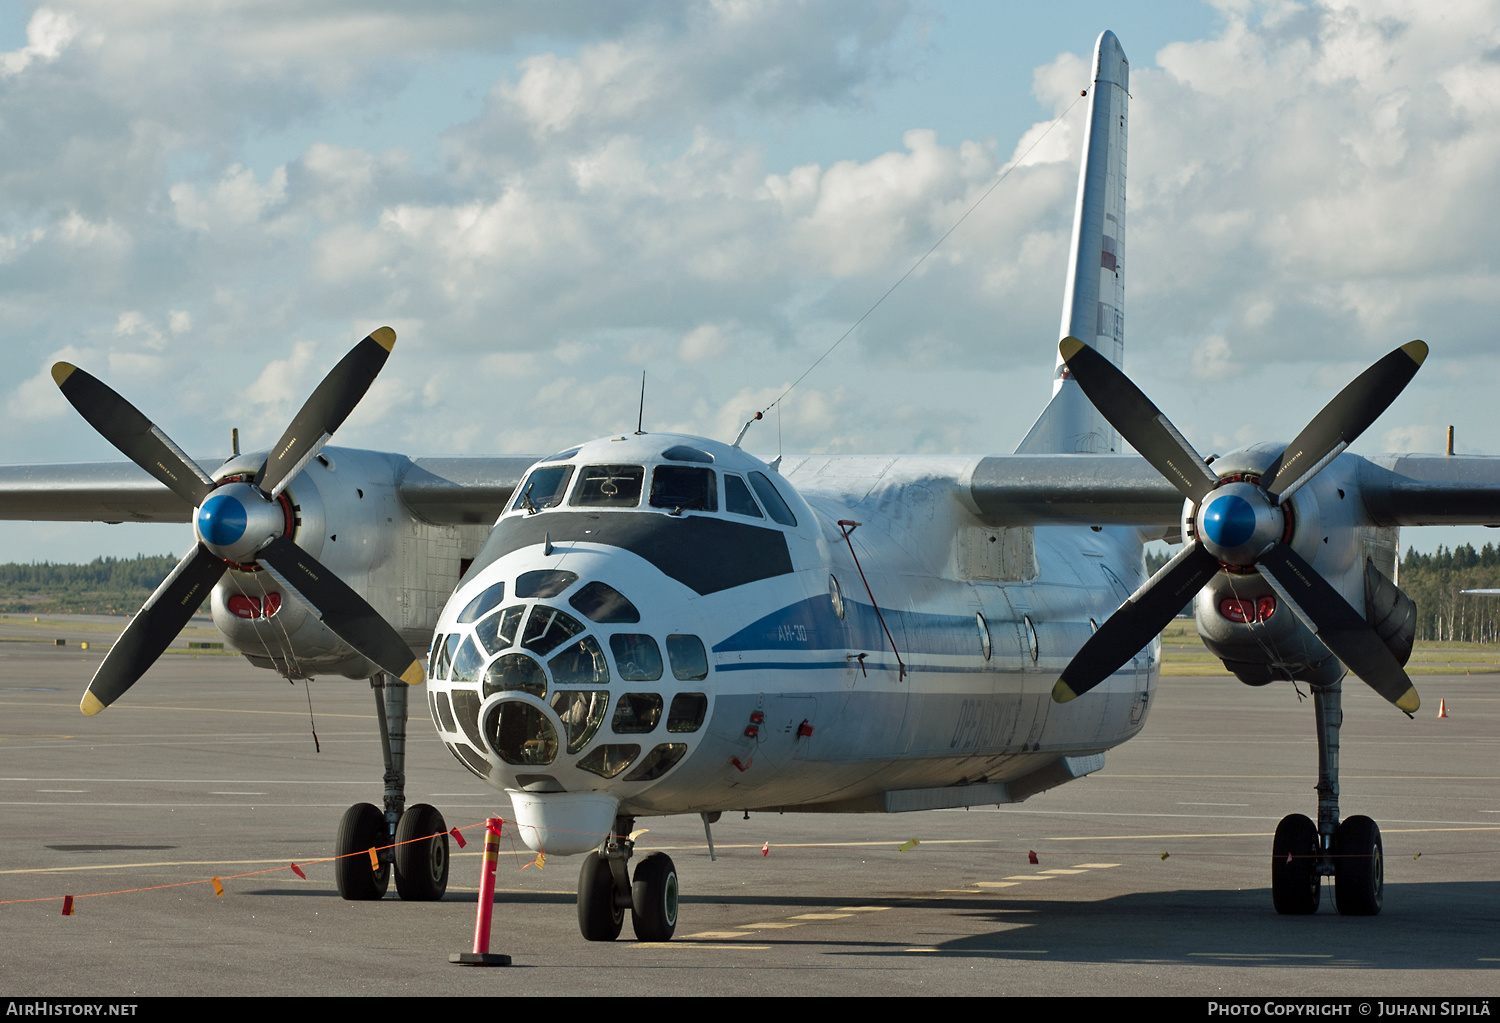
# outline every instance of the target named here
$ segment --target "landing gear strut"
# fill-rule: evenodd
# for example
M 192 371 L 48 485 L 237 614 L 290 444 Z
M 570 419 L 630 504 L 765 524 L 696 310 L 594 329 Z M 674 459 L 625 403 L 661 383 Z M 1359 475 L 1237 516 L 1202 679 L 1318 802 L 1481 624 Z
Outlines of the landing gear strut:
M 633 851 L 633 843 L 628 836 L 633 829 L 634 817 L 617 817 L 612 833 L 598 850 L 585 856 L 580 874 L 577 906 L 580 932 L 589 941 L 611 941 L 618 937 L 622 929 L 625 908 L 631 910 L 632 927 L 639 941 L 668 942 L 674 934 L 678 915 L 678 881 L 673 862 L 665 853 L 657 852 L 646 856 L 636 868 L 633 883 L 630 879 L 628 861 Z
M 1273 842 L 1272 881 L 1273 904 L 1278 913 L 1293 915 L 1314 914 L 1319 906 L 1322 878 L 1331 876 L 1334 880 L 1336 907 L 1342 915 L 1377 915 L 1383 902 L 1383 851 L 1378 825 L 1366 816 L 1355 816 L 1339 822 L 1338 775 L 1339 730 L 1342 723 L 1341 680 L 1329 685 L 1311 686 L 1317 723 L 1319 752 L 1318 824 L 1299 814 L 1287 815 L 1278 825 Z
M 349 901 L 377 900 L 384 897 L 394 865 L 398 895 L 406 901 L 437 901 L 445 895 L 448 876 L 449 850 L 446 824 L 440 812 L 428 804 L 404 805 L 404 749 L 406 736 L 408 685 L 382 672 L 370 679 L 379 720 L 384 764 L 384 812 L 367 802 L 353 806 L 344 814 L 336 837 L 336 881 L 340 896 Z M 372 871 L 367 851 L 377 847 L 380 868 Z

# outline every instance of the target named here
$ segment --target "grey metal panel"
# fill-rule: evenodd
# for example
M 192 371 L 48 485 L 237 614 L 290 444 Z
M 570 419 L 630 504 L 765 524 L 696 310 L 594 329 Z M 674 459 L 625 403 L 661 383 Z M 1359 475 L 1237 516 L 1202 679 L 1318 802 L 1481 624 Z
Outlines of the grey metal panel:
M 490 524 L 497 519 L 526 471 L 543 456 L 522 456 L 496 457 L 426 457 L 415 459 L 397 484 L 401 499 L 414 514 L 430 522 L 441 524 Z
M 1114 525 L 1175 525 L 1181 517 L 1183 496 L 1144 459 L 1134 455 L 993 455 L 981 459 L 974 471 L 970 491 L 983 523 L 994 526 L 1065 524 Z
M 148 522 L 189 522 L 192 510 L 188 504 L 132 462 L 114 462 L 0 466 L 0 519 L 55 521 Z
M 1377 456 L 1359 459 L 1358 479 L 1363 503 L 1372 523 L 1379 525 L 1500 525 L 1500 457 L 1414 454 Z

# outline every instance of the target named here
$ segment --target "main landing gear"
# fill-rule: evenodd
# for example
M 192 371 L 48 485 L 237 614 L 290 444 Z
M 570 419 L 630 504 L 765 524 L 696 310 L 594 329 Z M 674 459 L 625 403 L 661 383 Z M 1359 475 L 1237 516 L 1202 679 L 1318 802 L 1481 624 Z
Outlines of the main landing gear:
M 625 909 L 631 909 L 632 926 L 637 938 L 645 942 L 668 942 L 674 934 L 678 915 L 678 880 L 672 860 L 664 853 L 658 852 L 647 855 L 636 868 L 633 884 L 628 873 L 628 862 L 633 850 L 633 843 L 628 836 L 633 829 L 634 818 L 617 816 L 612 833 L 598 850 L 585 855 L 579 879 L 577 907 L 580 932 L 589 941 L 612 941 L 621 933 Z
M 380 725 L 385 772 L 384 811 L 367 802 L 351 806 L 340 821 L 335 844 L 335 873 L 338 892 L 346 901 L 380 900 L 387 891 L 393 866 L 398 894 L 406 901 L 437 901 L 446 893 L 449 865 L 447 826 L 440 812 L 428 804 L 404 805 L 404 748 L 406 736 L 408 685 L 384 673 L 370 679 Z M 380 869 L 372 869 L 367 850 L 377 847 Z
M 1318 824 L 1301 814 L 1285 816 L 1277 827 L 1273 841 L 1272 880 L 1273 905 L 1278 913 L 1293 915 L 1313 914 L 1318 910 L 1323 877 L 1333 876 L 1337 912 L 1346 915 L 1377 915 L 1383 902 L 1383 851 L 1378 825 L 1366 816 L 1354 816 L 1340 822 L 1338 806 L 1338 766 L 1339 730 L 1342 722 L 1341 681 L 1327 686 L 1312 686 L 1319 745 Z

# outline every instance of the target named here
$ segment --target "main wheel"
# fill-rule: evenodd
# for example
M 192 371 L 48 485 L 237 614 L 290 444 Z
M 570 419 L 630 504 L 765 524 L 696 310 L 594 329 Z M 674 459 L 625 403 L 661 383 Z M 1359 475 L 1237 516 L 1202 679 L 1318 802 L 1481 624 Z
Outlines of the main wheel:
M 394 856 L 396 888 L 401 898 L 408 901 L 436 901 L 441 899 L 446 891 L 449 869 L 449 848 L 446 824 L 439 811 L 427 804 L 415 804 L 404 812 L 397 826 Z
M 390 870 L 389 863 L 382 863 L 378 870 L 372 870 L 367 852 L 370 848 L 385 846 L 389 843 L 387 825 L 383 812 L 371 804 L 363 803 L 349 807 L 337 827 L 335 873 L 337 889 L 342 898 L 351 901 L 379 900 L 383 897 L 388 886 Z
M 1320 854 L 1317 828 L 1309 818 L 1298 813 L 1284 817 L 1278 825 L 1273 841 L 1272 882 L 1273 905 L 1279 914 L 1302 915 L 1316 913 L 1320 900 L 1321 879 L 1316 869 Z
M 584 857 L 578 885 L 577 909 L 579 926 L 583 937 L 590 941 L 614 941 L 619 935 L 623 926 L 624 909 L 616 904 L 613 877 L 607 858 L 593 851 Z
M 1381 911 L 1383 899 L 1383 849 L 1378 825 L 1370 818 L 1358 815 L 1346 819 L 1339 826 L 1334 837 L 1335 897 L 1338 913 L 1346 915 L 1376 915 Z
M 672 860 L 665 853 L 657 852 L 646 856 L 635 870 L 632 887 L 632 925 L 638 940 L 650 942 L 665 942 L 671 939 L 675 931 L 678 912 L 678 880 Z

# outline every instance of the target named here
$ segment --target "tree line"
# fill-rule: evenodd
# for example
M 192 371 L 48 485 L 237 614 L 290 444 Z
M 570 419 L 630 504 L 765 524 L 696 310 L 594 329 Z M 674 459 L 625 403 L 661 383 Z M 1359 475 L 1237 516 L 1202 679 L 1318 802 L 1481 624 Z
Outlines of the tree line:
M 45 562 L 0 564 L 0 612 L 132 613 L 139 609 L 149 595 L 173 569 L 179 560 L 175 555 L 138 555 L 133 558 L 100 557 L 83 564 Z

